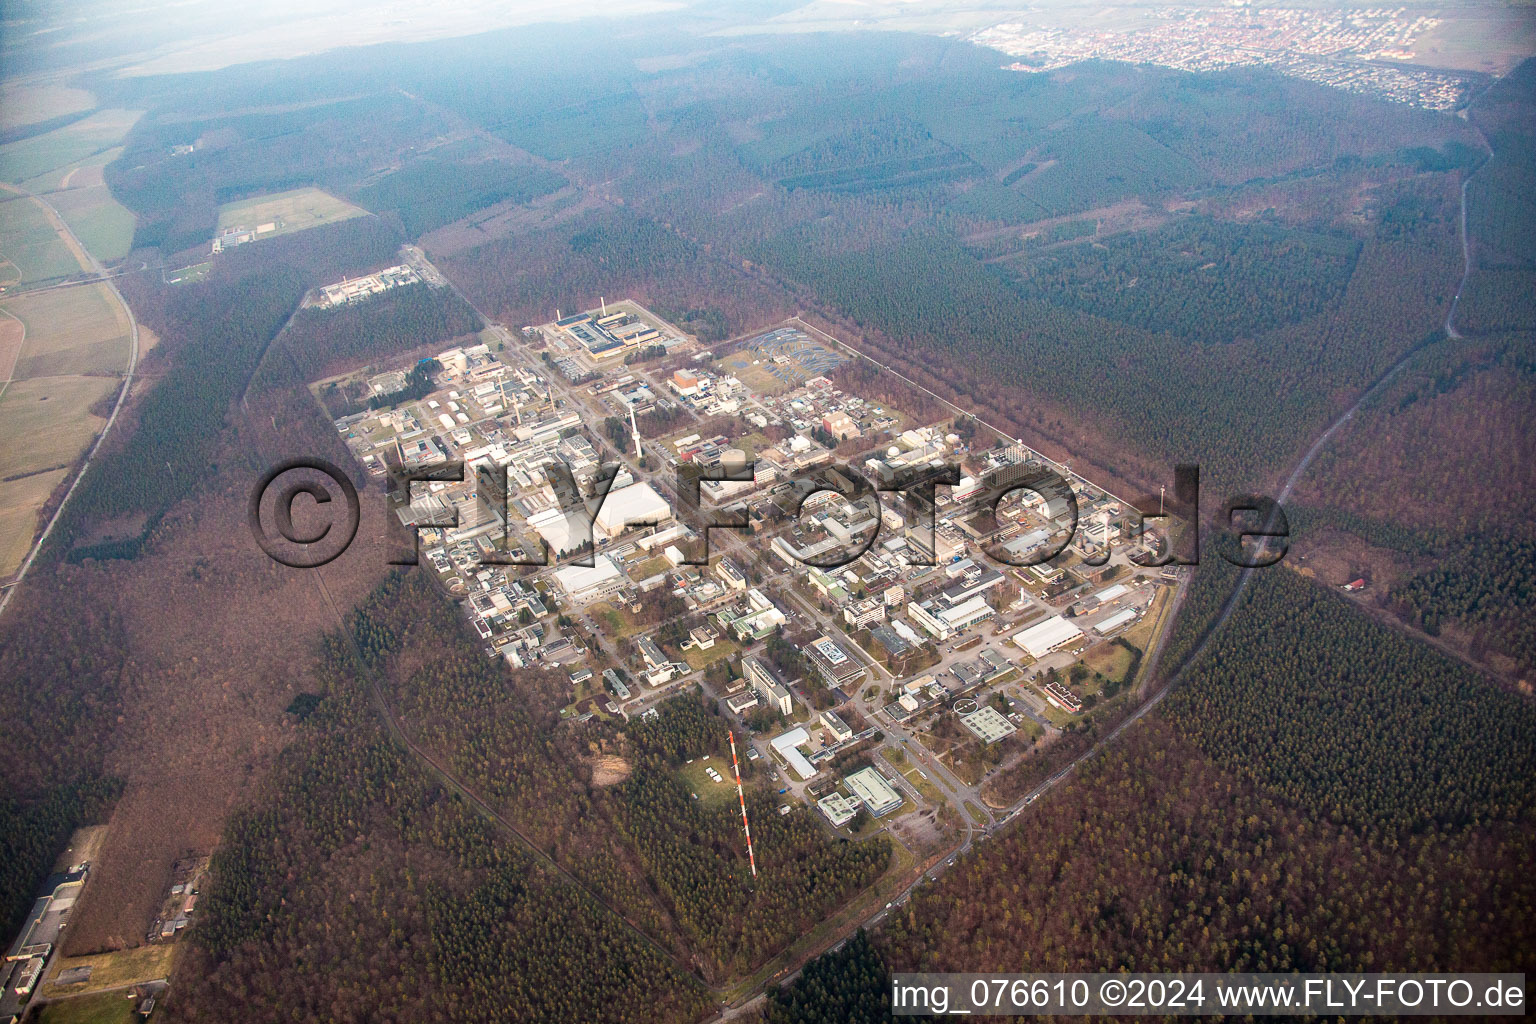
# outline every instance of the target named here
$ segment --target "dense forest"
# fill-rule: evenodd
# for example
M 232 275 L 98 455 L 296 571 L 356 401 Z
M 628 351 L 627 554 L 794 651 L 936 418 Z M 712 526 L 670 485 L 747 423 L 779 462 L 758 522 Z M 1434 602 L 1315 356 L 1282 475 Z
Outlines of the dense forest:
M 378 265 L 397 250 L 399 237 L 376 220 L 360 218 L 231 251 L 206 281 L 170 289 L 133 280 L 123 288 L 140 321 L 167 341 L 150 358 L 163 370 L 153 388 L 129 410 L 127 428 L 117 432 L 90 467 L 50 538 L 50 550 L 63 558 L 135 557 L 163 514 L 176 502 L 191 496 L 208 477 L 231 406 L 242 396 L 267 348 L 299 306 L 305 292 L 341 273 L 355 273 Z
M 120 708 L 126 659 L 121 622 L 111 606 L 80 605 L 65 588 L 33 587 L 19 594 L 0 630 L 0 707 L 5 708 L 6 742 L 0 745 L 0 778 L 6 781 L 0 797 L 0 923 L 10 935 L 18 928 L 39 885 L 75 827 L 105 818 L 119 783 L 105 774 L 104 749 Z M 55 625 L 68 622 L 69 629 L 37 628 L 40 623 Z
M 1017 272 L 1023 294 L 1150 330 L 1175 332 L 1203 344 L 1231 341 L 1317 314 L 1340 297 L 1359 249 L 1354 239 L 1329 237 L 1264 225 L 1226 224 L 1199 217 L 1176 221 L 1162 230 L 1115 236 L 1098 245 L 1076 245 L 1043 253 L 1023 264 Z
M 889 970 L 864 930 L 860 929 L 838 949 L 810 962 L 790 984 L 769 989 L 764 1017 L 766 1024 L 877 1024 L 890 1019 Z
M 1439 831 L 1379 838 L 1332 821 L 1312 804 L 1292 805 L 1197 754 L 1165 720 L 1147 719 L 1033 809 L 1009 835 L 960 861 L 935 886 L 924 888 L 883 928 L 876 940 L 892 970 L 1030 971 L 1137 970 L 1368 971 L 1513 968 L 1531 944 L 1536 892 L 1526 867 L 1530 833 L 1504 824 L 1477 831 Z
M 1476 265 L 1460 310 L 1462 326 L 1471 331 L 1536 330 L 1536 313 L 1529 298 L 1536 287 L 1536 214 L 1529 199 L 1536 184 L 1536 124 L 1531 121 L 1531 110 L 1536 101 L 1536 61 L 1527 61 L 1507 76 L 1494 82 L 1470 111 L 1485 135 L 1492 154 L 1469 184 L 1469 230 L 1475 240 L 1474 253 Z
M 306 739 L 271 792 L 232 826 L 216 867 L 218 900 L 202 940 L 221 966 L 195 999 L 227 1000 L 242 986 L 266 984 L 247 973 L 270 958 L 352 956 L 322 937 L 338 914 L 366 935 L 421 931 L 452 960 L 389 964 L 389 988 L 405 1005 L 422 984 L 417 970 L 441 971 L 450 989 L 443 997 L 475 1020 L 490 1008 L 519 1019 L 548 1019 L 560 999 L 580 999 L 572 1019 L 644 1019 L 637 1008 L 658 999 L 656 1020 L 683 1017 L 702 991 L 679 967 L 698 965 L 709 980 L 748 972 L 791 943 L 883 872 L 891 852 L 884 838 L 864 843 L 827 838 L 808 809 L 783 817 L 759 786 L 749 796 L 760 876 L 749 875 L 735 802 L 706 808 L 693 800 L 675 772 L 686 759 L 724 751 L 724 724 L 695 694 L 661 704 L 657 718 L 581 733 L 557 725 L 567 683 L 561 674 L 526 671 L 511 675 L 482 653 L 423 573 L 394 575 L 352 615 L 347 634 L 331 637 L 317 695 L 304 702 Z M 333 871 L 367 870 L 372 893 L 365 904 L 341 909 L 322 894 Z M 565 994 L 523 991 L 550 986 L 551 971 L 588 972 L 587 955 L 600 957 L 598 991 Z M 407 738 L 431 753 L 426 769 L 381 726 L 372 687 Z M 588 767 L 594 753 L 628 767 L 618 784 L 595 785 Z M 604 1008 L 610 982 L 660 968 L 633 993 Z M 497 964 L 510 960 L 522 982 L 494 992 L 485 988 Z M 528 926 L 560 933 L 548 946 L 512 939 Z M 464 784 L 482 805 L 453 794 Z M 446 874 L 433 868 L 446 855 L 453 864 Z M 432 765 L 444 765 L 452 779 L 437 778 Z M 415 877 L 398 896 L 387 888 Z M 369 822 L 363 834 L 344 825 Z
M 316 184 L 332 189 L 368 174 L 380 158 L 434 137 L 440 129 L 418 103 L 396 93 L 350 97 L 293 104 L 287 109 L 253 110 L 239 97 L 241 74 L 237 72 L 203 91 L 186 88 L 166 105 L 159 81 L 149 80 L 132 84 L 163 109 L 142 119 L 128 135 L 122 157 L 108 166 L 106 178 L 115 196 L 137 214 L 134 248 L 153 247 L 170 254 L 205 245 L 214 236 L 219 205 L 258 195 Z M 230 101 L 231 114 L 220 111 L 219 100 Z M 175 153 L 175 146 L 195 146 L 191 153 Z
M 1536 484 L 1536 454 L 1526 442 L 1536 415 L 1536 360 L 1531 336 L 1496 335 L 1472 340 L 1447 340 L 1429 347 L 1364 408 L 1317 459 L 1302 486 L 1291 519 L 1299 556 L 1328 569 L 1331 583 L 1362 575 L 1373 585 L 1367 599 L 1515 682 L 1533 668 L 1533 558 L 1526 496 Z
M 1434 636 L 1453 624 L 1471 631 L 1474 655 L 1493 651 L 1511 657 L 1522 672 L 1536 671 L 1536 537 L 1528 530 L 1521 533 L 1475 534 L 1458 540 L 1435 565 L 1392 586 L 1386 601 L 1396 614 Z
M 1318 815 L 1356 827 L 1397 830 L 1471 826 L 1496 821 L 1527 822 L 1536 799 L 1536 711 L 1525 699 L 1494 688 L 1474 672 L 1422 644 L 1376 624 L 1341 598 L 1292 572 L 1280 569 L 1254 573 L 1235 613 L 1166 704 L 1168 717 L 1212 759 L 1267 786 L 1293 805 L 1313 807 Z
M 334 637 L 327 652 L 320 704 L 305 718 L 303 741 L 292 750 L 259 805 L 235 818 L 213 864 L 214 881 L 194 935 L 193 970 L 182 970 L 167 1009 L 171 1020 L 229 1019 L 245 1015 L 352 1020 L 394 1019 L 642 1021 L 691 1018 L 704 1008 L 701 988 L 615 915 L 498 829 L 398 745 L 380 724 L 347 639 Z
M 523 203 L 556 190 L 566 183 L 557 173 L 543 168 L 511 165 L 497 161 L 451 161 L 425 157 L 357 190 L 352 194 L 360 204 L 377 213 L 389 213 L 398 217 L 407 236 L 413 239 L 477 211 L 504 202 Z
M 787 815 L 777 814 L 777 802 L 757 788 L 748 801 L 759 873 L 754 877 L 748 872 L 737 804 L 702 807 L 672 770 L 684 760 L 678 754 L 724 753 L 718 722 L 711 743 L 687 744 L 687 737 L 703 738 L 696 727 L 682 733 L 675 723 L 669 727 L 675 738 L 665 746 L 678 752 L 670 757 L 652 743 L 643 747 L 632 775 L 616 787 L 621 833 L 632 844 L 661 888 L 678 922 L 722 969 L 734 974 L 745 974 L 879 877 L 890 858 L 890 843 L 884 836 L 862 843 L 826 839 L 813 811 L 801 806 Z
M 481 324 L 471 307 L 450 290 L 421 282 L 392 289 L 363 302 L 326 309 L 299 309 L 266 356 L 256 380 L 259 386 L 270 387 L 289 382 L 304 385 L 319 378 L 422 346 L 433 346 L 453 338 L 477 333 Z
M 196 79 L 207 88 L 191 96 L 155 78 L 130 85 L 130 98 L 153 110 L 134 130 L 110 177 L 149 241 L 175 211 L 259 193 L 281 175 L 334 189 L 432 238 L 442 265 L 479 306 L 516 325 L 623 292 L 668 310 L 711 310 L 705 334 L 714 339 L 808 308 L 983 415 L 1141 479 L 1172 461 L 1202 460 L 1212 483 L 1253 486 L 1293 455 L 1304 430 L 1439 326 L 1460 270 L 1455 210 L 1461 176 L 1476 162 L 1477 134 L 1463 120 L 1246 69 L 1201 76 L 1089 62 L 1068 73 L 1025 76 L 999 70 L 988 52 L 955 40 L 871 35 L 854 59 L 835 36 L 708 41 L 674 34 L 664 17 L 619 30 L 624 47 L 697 56 L 659 71 L 609 59 L 614 41 L 550 27 L 390 50 L 386 62 L 349 54 L 295 61 L 283 83 L 250 68 Z M 975 235 L 1039 235 L 1061 246 L 989 263 L 972 246 Z M 1138 210 L 1151 229 L 1089 238 L 1109 210 Z M 467 60 L 478 68 L 473 88 L 441 74 Z M 567 59 L 530 76 L 526 62 L 547 51 Z M 1171 219 L 1160 207 L 1181 196 L 1196 215 Z M 330 98 L 283 111 L 282 99 L 306 93 Z M 233 98 L 262 95 L 272 112 L 254 113 Z M 1305 209 L 1286 197 L 1299 184 L 1308 191 Z M 196 142 L 194 153 L 172 158 L 171 147 Z

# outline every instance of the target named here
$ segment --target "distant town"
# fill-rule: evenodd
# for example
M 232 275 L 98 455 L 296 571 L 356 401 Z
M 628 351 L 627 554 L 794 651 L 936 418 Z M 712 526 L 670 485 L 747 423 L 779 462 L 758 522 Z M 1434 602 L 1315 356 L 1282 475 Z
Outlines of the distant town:
M 1142 23 L 1109 29 L 1086 23 L 1067 28 L 1019 21 L 997 24 L 972 35 L 973 41 L 1019 58 L 1010 68 L 1028 72 L 1050 71 L 1089 58 L 1153 64 L 1194 72 L 1219 70 L 1235 66 L 1260 65 L 1309 81 L 1437 110 L 1453 109 L 1465 101 L 1473 83 L 1467 75 L 1402 64 L 1414 58 L 1415 40 L 1438 25 L 1440 20 L 1401 8 L 1306 9 L 1262 7 L 1239 1 L 1226 8 L 1171 7 L 1146 9 Z

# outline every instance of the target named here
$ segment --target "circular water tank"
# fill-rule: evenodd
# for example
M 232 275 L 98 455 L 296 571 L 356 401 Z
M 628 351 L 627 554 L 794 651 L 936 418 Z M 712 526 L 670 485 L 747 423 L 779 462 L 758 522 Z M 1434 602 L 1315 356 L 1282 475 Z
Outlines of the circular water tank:
M 887 456 L 891 458 L 897 457 L 900 453 L 900 449 L 896 446 L 892 446 L 887 449 Z

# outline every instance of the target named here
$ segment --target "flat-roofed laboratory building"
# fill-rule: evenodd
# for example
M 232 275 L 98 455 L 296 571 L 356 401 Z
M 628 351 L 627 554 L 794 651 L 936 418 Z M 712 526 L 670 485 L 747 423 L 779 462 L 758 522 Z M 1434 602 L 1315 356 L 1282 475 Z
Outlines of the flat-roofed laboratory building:
M 867 767 L 845 777 L 844 782 L 855 797 L 876 817 L 882 816 L 899 807 L 902 802 L 902 797 L 878 771 L 872 767 Z
M 961 724 L 985 744 L 989 745 L 1016 732 L 1016 727 L 994 707 L 982 706 L 972 713 L 960 716 Z

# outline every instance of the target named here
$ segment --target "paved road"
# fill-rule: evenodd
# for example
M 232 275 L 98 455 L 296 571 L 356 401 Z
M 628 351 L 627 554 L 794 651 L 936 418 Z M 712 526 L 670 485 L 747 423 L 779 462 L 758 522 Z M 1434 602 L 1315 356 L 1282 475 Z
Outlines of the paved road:
M 1457 114 L 1475 130 L 1486 153 L 1484 161 L 1464 178 L 1460 190 L 1459 235 L 1463 256 L 1463 272 L 1447 314 L 1444 328 L 1447 336 L 1455 340 L 1463 340 L 1463 336 L 1454 325 L 1455 316 L 1473 268 L 1468 225 L 1468 190 L 1472 179 L 1492 155 L 1492 149 L 1481 129 L 1473 122 L 1468 113 L 1472 105 L 1492 85 L 1491 81 Z

